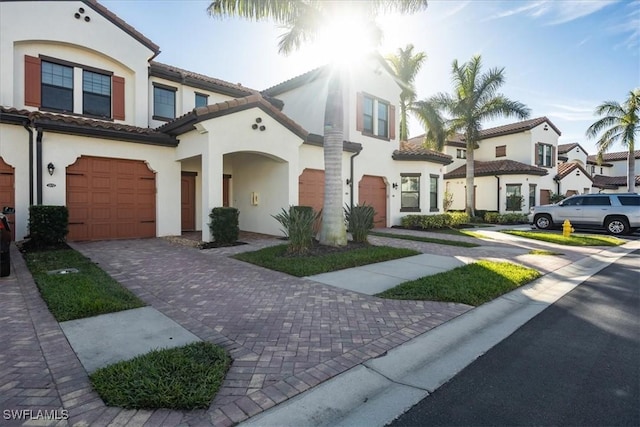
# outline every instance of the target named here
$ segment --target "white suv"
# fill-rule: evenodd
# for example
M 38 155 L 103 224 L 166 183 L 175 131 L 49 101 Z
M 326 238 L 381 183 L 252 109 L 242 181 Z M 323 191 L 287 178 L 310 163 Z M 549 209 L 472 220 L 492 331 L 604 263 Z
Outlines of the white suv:
M 636 193 L 613 193 L 611 194 L 587 194 L 571 196 L 556 204 L 537 206 L 533 207 L 528 217 L 530 223 L 540 229 L 549 229 L 555 226 L 560 226 L 567 219 L 576 227 L 588 227 L 603 228 L 608 232 L 615 235 L 629 234 L 640 228 L 640 195 Z

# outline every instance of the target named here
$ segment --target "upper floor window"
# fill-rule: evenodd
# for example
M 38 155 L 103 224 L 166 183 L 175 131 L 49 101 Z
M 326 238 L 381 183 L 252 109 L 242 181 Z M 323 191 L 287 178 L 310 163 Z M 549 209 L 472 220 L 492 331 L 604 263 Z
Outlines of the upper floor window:
M 207 106 L 208 104 L 208 95 L 197 93 L 195 95 L 195 108 Z
M 496 146 L 495 149 L 495 154 L 496 158 L 499 157 L 505 157 L 506 155 L 506 145 L 501 145 L 503 146 Z
M 83 114 L 101 117 L 111 117 L 111 76 L 105 75 L 90 71 L 83 70 Z
M 591 166 L 591 174 L 594 175 L 595 173 L 596 166 L 595 168 L 595 166 Z
M 381 137 L 388 138 L 389 132 L 388 124 L 389 122 L 389 108 L 388 104 L 384 103 L 385 102 L 378 101 L 378 111 L 377 118 L 378 122 L 377 131 L 376 135 Z
M 177 89 L 166 86 L 160 86 L 154 84 L 153 99 L 154 108 L 153 119 L 167 121 L 175 118 L 175 94 Z
M 58 64 L 45 61 L 41 62 L 41 107 L 63 112 L 73 112 L 73 67 Z
M 359 93 L 357 103 L 357 110 L 356 129 L 366 135 L 373 136 L 385 139 L 395 139 L 395 107 L 385 101 L 370 95 Z
M 456 158 L 461 159 L 466 159 L 466 151 L 467 150 L 458 148 L 457 150 L 456 148 Z
M 410 212 L 420 212 L 420 173 L 417 174 L 401 174 L 401 211 Z
M 547 144 L 537 143 L 537 156 L 536 163 L 538 166 L 551 167 L 556 163 L 553 161 L 554 153 L 554 148 L 551 144 Z
M 24 105 L 69 114 L 86 115 L 103 119 L 125 120 L 125 78 L 115 75 L 110 71 L 47 56 L 33 57 L 25 54 Z

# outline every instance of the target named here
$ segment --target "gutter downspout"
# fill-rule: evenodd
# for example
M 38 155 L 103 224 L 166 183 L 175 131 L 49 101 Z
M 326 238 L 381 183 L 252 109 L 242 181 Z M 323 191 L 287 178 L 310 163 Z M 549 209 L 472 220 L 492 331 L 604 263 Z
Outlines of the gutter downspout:
M 493 176 L 497 179 L 497 208 L 498 214 L 500 211 L 500 177 L 497 175 Z
M 553 179 L 555 180 L 553 181 L 556 181 L 557 187 L 556 195 L 557 194 L 561 194 L 560 191 L 560 179 L 557 179 L 557 177 Z
M 353 187 L 354 185 L 354 158 L 358 156 L 361 152 L 362 148 L 360 150 L 353 154 L 350 158 L 350 207 L 351 211 L 353 209 L 354 201 Z
M 37 187 L 36 196 L 36 201 L 37 205 L 42 205 L 42 185 L 43 181 L 42 172 L 42 144 L 43 132 L 41 128 L 37 128 L 36 147 L 36 183 Z
M 34 194 L 33 191 L 33 158 L 34 154 L 33 143 L 33 129 L 26 122 L 23 126 L 25 130 L 29 133 L 29 206 L 33 205 Z

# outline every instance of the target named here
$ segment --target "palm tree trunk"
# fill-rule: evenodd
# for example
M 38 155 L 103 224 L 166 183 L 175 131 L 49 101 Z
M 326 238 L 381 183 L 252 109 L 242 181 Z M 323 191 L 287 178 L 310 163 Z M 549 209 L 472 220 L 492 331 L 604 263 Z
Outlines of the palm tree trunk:
M 335 246 L 343 246 L 347 244 L 346 230 L 343 216 L 342 197 L 342 157 L 344 133 L 343 129 L 344 125 L 342 85 L 342 77 L 338 72 L 334 72 L 329 79 L 327 99 L 325 109 L 324 142 L 325 187 L 322 217 L 322 224 L 319 237 L 319 242 L 324 245 Z
M 400 105 L 401 110 L 400 113 L 400 129 L 399 136 L 400 136 L 399 140 L 400 142 L 408 140 L 407 119 L 407 107 L 406 102 L 401 100 Z
M 474 164 L 474 143 L 467 138 L 466 157 L 466 212 L 472 219 L 475 215 L 474 206 L 475 205 L 474 190 L 474 177 L 475 173 Z
M 628 192 L 631 193 L 635 192 L 635 158 L 634 143 L 630 141 L 629 145 L 628 160 L 628 174 L 627 178 Z

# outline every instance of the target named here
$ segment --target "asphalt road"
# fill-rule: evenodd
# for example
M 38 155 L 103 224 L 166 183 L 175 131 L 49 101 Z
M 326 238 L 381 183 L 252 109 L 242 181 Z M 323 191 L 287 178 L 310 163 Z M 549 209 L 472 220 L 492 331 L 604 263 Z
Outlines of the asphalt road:
M 598 273 L 566 295 L 473 363 L 390 425 L 399 426 L 561 425 L 566 426 L 640 426 L 640 251 L 634 251 Z

